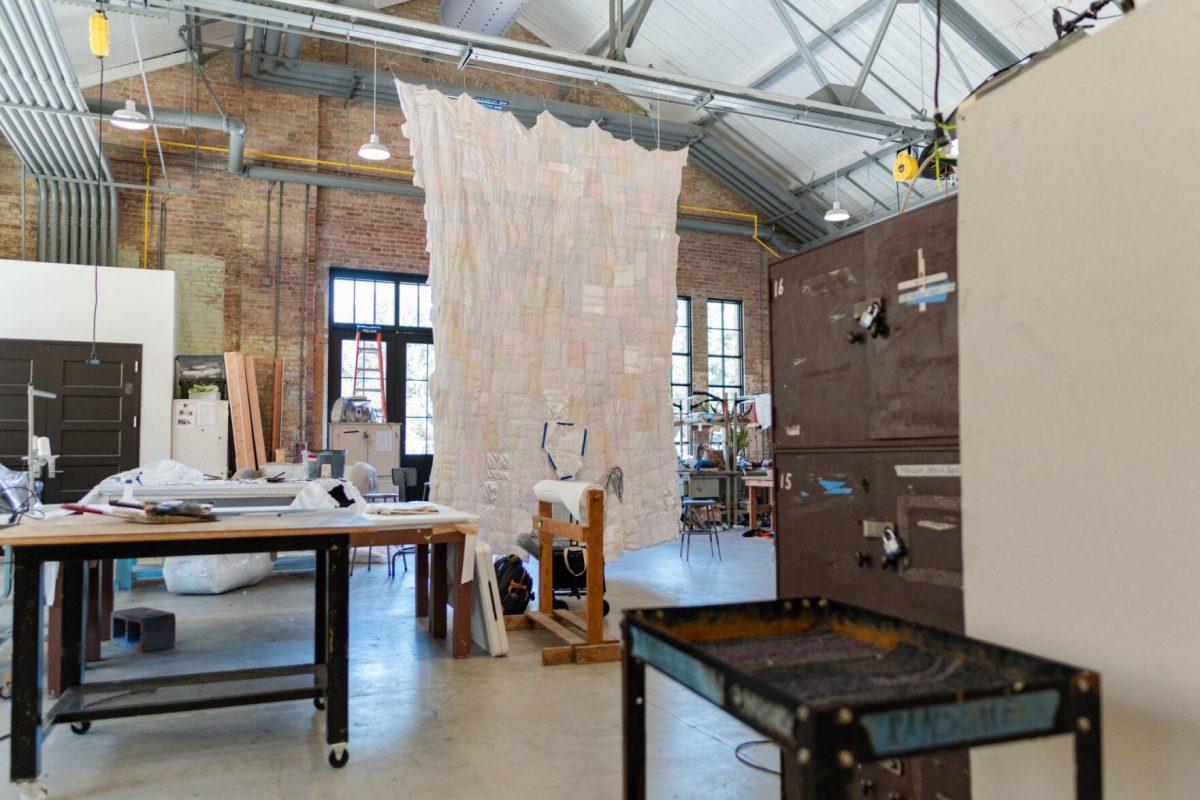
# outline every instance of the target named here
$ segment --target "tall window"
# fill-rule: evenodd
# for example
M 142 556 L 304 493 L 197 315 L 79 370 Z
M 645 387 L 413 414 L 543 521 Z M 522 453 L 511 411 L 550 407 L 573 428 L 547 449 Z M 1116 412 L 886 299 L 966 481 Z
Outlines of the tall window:
M 743 354 L 743 323 L 742 306 L 739 301 L 709 299 L 707 306 L 708 353 L 707 371 L 709 391 L 715 395 L 732 398 L 743 393 L 744 387 Z
M 672 403 L 682 403 L 692 392 L 691 300 L 687 297 L 677 297 L 677 313 L 672 343 L 671 376 L 670 390 Z M 680 457 L 686 456 L 690 452 L 691 442 L 691 434 L 690 427 L 679 426 L 675 428 L 675 445 Z M 689 410 L 685 404 L 684 413 Z
M 354 394 L 356 369 L 358 373 L 358 393 L 365 395 L 379 418 L 384 417 L 385 403 L 387 421 L 403 423 L 403 456 L 431 456 L 434 451 L 433 421 L 428 386 L 434 363 L 431 314 L 431 290 L 424 277 L 335 269 L 331 275 L 329 304 L 330 326 L 330 403 L 339 396 Z M 376 348 L 377 335 L 382 347 Z

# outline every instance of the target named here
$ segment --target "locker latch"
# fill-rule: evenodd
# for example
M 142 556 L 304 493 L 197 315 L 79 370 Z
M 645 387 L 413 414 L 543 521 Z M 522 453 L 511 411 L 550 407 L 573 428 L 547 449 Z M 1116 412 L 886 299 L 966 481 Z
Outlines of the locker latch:
M 872 338 L 887 337 L 889 330 L 884 320 L 884 302 L 882 298 L 877 297 L 870 300 L 861 302 L 855 305 L 854 312 L 856 327 L 848 332 L 848 338 L 851 344 L 862 342 L 868 333 Z

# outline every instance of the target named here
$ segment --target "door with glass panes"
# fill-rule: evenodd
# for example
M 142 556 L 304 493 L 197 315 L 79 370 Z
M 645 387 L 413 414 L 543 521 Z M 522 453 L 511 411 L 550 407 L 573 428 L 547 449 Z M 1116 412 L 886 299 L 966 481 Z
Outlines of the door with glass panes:
M 434 423 L 428 383 L 434 367 L 434 350 L 431 323 L 431 291 L 423 277 L 336 269 L 331 272 L 329 299 L 329 357 L 327 407 L 330 411 L 337 398 L 358 393 L 367 397 L 377 419 L 400 424 L 400 465 L 418 470 L 417 486 L 409 491 L 409 499 L 420 499 L 422 488 L 429 477 L 434 451 Z M 381 370 L 377 350 L 382 354 Z

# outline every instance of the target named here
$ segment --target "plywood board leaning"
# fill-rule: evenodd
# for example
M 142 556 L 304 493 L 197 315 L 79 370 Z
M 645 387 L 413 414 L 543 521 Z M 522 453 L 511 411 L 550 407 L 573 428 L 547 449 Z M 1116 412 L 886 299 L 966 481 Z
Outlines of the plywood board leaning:
M 243 358 L 241 352 L 229 352 L 224 354 L 226 371 L 227 393 L 230 406 L 230 417 L 235 455 L 235 465 L 238 470 L 257 467 L 250 434 L 250 419 L 246 401 L 246 393 Z
M 254 359 L 250 356 L 244 356 L 247 405 L 250 414 L 251 428 L 251 438 L 254 450 L 255 466 L 267 463 L 268 459 L 265 445 L 261 411 Z

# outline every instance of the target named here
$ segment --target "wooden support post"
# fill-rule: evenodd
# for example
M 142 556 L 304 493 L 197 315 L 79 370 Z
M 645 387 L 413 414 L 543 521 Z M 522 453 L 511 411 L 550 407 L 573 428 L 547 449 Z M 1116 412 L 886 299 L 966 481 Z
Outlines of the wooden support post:
M 604 489 L 593 489 L 587 493 L 587 524 L 586 528 L 587 558 L 586 586 L 587 590 L 587 643 L 594 645 L 603 642 L 604 562 Z
M 553 535 L 549 532 L 540 530 L 536 519 L 534 524 L 539 536 L 539 580 L 538 584 L 539 602 L 538 608 L 541 613 L 548 615 L 552 614 L 553 606 Z M 551 503 L 539 500 L 538 509 L 538 517 L 544 519 L 551 519 L 553 514 L 553 507 Z

